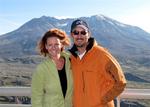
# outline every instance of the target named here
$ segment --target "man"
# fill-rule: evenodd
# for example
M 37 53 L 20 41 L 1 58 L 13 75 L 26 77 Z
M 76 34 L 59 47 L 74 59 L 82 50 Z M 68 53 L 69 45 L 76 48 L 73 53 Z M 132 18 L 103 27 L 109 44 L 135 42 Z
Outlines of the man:
M 70 50 L 71 54 L 71 61 L 73 73 L 74 85 L 74 96 L 73 101 L 74 107 L 114 107 L 114 103 L 113 101 L 124 89 L 126 85 L 126 80 L 119 64 L 113 56 L 106 50 L 102 47 L 98 45 L 94 38 L 91 37 L 89 27 L 85 21 L 80 19 L 77 19 L 72 23 L 71 28 L 71 35 L 73 39 L 74 43 L 73 47 Z

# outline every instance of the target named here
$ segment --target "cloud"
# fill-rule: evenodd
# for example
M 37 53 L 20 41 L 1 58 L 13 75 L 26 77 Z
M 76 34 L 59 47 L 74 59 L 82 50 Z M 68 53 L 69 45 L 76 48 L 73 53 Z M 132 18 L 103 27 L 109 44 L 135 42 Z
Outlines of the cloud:
M 10 20 L 0 18 L 0 22 L 8 24 L 11 26 L 16 26 L 20 25 L 20 24 Z
M 119 16 L 118 20 L 119 20 L 124 23 L 132 25 L 137 26 L 150 33 L 150 20 L 149 22 L 150 17 L 149 10 L 150 12 L 150 7 L 140 7 L 142 8 L 138 8 L 130 11 L 130 13 L 125 15 Z
M 0 31 L 0 35 L 7 33 L 14 30 L 18 28 L 21 24 L 17 23 L 13 21 L 1 18 L 0 19 L 0 24 L 1 22 Z

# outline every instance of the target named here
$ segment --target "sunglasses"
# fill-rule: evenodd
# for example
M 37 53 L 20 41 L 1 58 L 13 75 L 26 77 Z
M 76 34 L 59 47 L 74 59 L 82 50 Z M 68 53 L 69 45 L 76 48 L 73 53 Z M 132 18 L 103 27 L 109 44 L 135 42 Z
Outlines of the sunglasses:
M 72 32 L 74 35 L 80 35 L 78 34 L 82 35 L 85 35 L 89 32 L 85 31 L 76 31 L 76 30 Z

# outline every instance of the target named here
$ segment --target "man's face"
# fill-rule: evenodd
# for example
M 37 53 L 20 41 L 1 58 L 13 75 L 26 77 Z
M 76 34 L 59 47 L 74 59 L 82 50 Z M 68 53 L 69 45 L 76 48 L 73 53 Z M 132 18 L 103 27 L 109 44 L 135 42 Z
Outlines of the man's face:
M 86 47 L 88 42 L 88 40 L 90 36 L 89 37 L 89 32 L 82 28 L 83 27 L 78 27 L 78 26 L 72 31 L 71 35 L 74 41 L 74 44 L 79 48 Z

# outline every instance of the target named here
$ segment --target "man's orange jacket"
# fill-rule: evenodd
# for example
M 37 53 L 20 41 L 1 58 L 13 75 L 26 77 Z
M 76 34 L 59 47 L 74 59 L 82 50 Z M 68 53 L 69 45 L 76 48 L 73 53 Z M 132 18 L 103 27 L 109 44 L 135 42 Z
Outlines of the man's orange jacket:
M 74 85 L 74 90 L 73 107 L 114 107 L 114 103 L 113 101 L 124 89 L 126 85 L 126 80 L 123 73 L 121 68 L 119 64 L 116 60 L 107 50 L 102 47 L 98 45 L 97 45 L 96 41 L 92 38 L 90 38 L 89 41 L 89 46 L 88 44 L 86 53 L 81 60 L 79 58 L 77 54 L 76 55 L 77 49 L 75 45 L 74 45 L 72 49 L 69 51 L 72 53 L 71 58 L 72 69 L 73 73 Z

